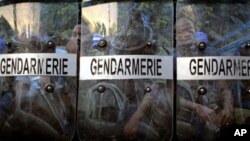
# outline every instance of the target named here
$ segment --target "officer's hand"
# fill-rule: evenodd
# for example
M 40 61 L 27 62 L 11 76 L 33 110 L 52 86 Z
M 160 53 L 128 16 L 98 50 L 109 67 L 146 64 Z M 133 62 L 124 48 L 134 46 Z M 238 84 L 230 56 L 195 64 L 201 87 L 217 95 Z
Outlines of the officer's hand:
M 223 108 L 224 107 L 222 111 L 219 114 L 221 121 L 221 126 L 223 127 L 230 126 L 228 125 L 232 124 L 234 116 L 233 118 L 233 100 L 232 93 L 229 89 L 225 89 L 222 93 L 224 96 L 224 104 Z
M 150 107 L 156 98 L 159 93 L 158 94 L 159 90 L 159 86 L 154 84 L 151 86 L 151 92 L 149 92 L 145 94 L 141 103 L 139 107 L 141 110 L 141 111 L 146 112 Z
M 66 45 L 66 48 L 69 53 L 76 53 L 77 51 L 77 41 L 71 40 L 70 39 Z
M 153 100 L 153 96 L 152 98 L 151 94 L 147 93 L 146 96 L 145 94 L 140 105 L 138 108 L 143 112 L 146 112 L 147 110 L 147 108 L 148 110 Z
M 142 118 L 143 118 L 144 114 L 145 111 L 144 110 L 146 110 L 147 107 L 147 104 L 148 102 L 145 101 L 144 100 L 147 100 L 147 99 L 145 99 L 145 96 L 143 101 L 146 103 L 142 103 L 134 113 L 124 127 L 124 133 L 126 137 L 128 137 L 128 138 L 133 138 L 136 137 L 136 133 L 137 133 L 139 127 L 139 124 L 140 124 Z M 145 105 L 142 105 L 142 104 L 145 104 Z
M 153 88 L 151 92 L 147 92 L 144 96 L 141 103 L 138 108 L 135 112 L 131 117 L 127 123 L 124 128 L 124 133 L 127 137 L 131 138 L 135 137 L 140 123 L 142 118 L 143 118 L 147 110 L 149 110 L 150 107 L 153 101 L 153 96 L 156 95 L 158 87 L 153 85 L 152 88 Z
M 220 125 L 219 121 L 219 117 L 217 115 L 214 111 L 214 110 L 211 109 L 205 106 L 198 104 L 196 106 L 196 112 L 199 117 L 206 122 L 208 122 L 212 123 L 216 125 Z
M 231 106 L 227 107 L 225 107 L 219 114 L 221 121 L 221 126 L 224 127 L 231 125 L 233 121 L 233 107 Z
M 125 136 L 129 138 L 131 138 L 135 137 L 139 126 L 140 121 L 137 119 L 136 115 L 133 115 L 131 118 L 126 124 L 123 131 L 124 131 Z

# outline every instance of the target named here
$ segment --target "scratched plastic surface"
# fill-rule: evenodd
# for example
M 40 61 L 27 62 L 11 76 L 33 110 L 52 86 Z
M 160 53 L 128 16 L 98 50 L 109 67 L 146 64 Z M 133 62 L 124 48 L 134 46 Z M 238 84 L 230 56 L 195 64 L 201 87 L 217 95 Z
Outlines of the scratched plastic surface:
M 249 29 L 250 23 L 249 12 L 248 8 L 250 4 L 248 1 L 213 1 L 207 2 L 201 1 L 183 0 L 177 2 L 176 25 L 176 38 L 177 72 L 177 127 L 176 132 L 179 140 L 222 140 L 228 137 L 233 137 L 235 130 L 249 125 L 250 114 L 249 105 L 249 76 L 247 67 L 249 64 L 249 49 L 250 33 Z M 185 66 L 181 65 L 184 61 Z
M 78 106 L 78 133 L 81 139 L 86 141 L 93 140 L 97 141 L 101 140 L 105 140 L 109 141 L 114 140 L 121 141 L 125 140 L 144 141 L 149 140 L 153 141 L 170 140 L 172 136 L 172 96 L 173 92 L 172 79 L 137 79 L 138 74 L 133 78 L 120 78 L 116 77 L 117 73 L 122 75 L 136 73 L 136 69 L 130 70 L 133 63 L 131 60 L 136 58 L 136 54 L 146 58 L 150 55 L 155 57 L 172 56 L 172 44 L 173 37 L 172 33 L 173 27 L 173 5 L 171 1 L 151 2 L 121 2 L 95 3 L 95 1 L 84 1 L 82 4 L 82 22 L 83 26 L 81 41 L 81 57 L 85 57 L 80 61 L 80 65 L 87 62 L 92 56 L 92 66 L 81 66 L 82 70 L 92 69 L 92 75 L 96 75 L 106 73 L 107 77 L 103 79 L 95 79 L 81 80 L 81 73 L 80 80 Z M 150 63 L 143 67 L 148 68 L 148 72 L 140 69 L 141 76 L 147 73 L 150 75 L 158 74 L 156 70 L 161 68 L 154 67 L 157 61 L 152 58 L 146 60 Z M 118 64 L 117 58 L 122 58 L 127 61 L 125 69 L 115 69 L 116 66 L 109 62 L 108 57 L 110 57 L 111 62 Z M 147 64 L 145 60 L 142 59 L 143 64 Z M 169 66 L 172 73 L 172 65 Z M 104 60 L 107 62 L 104 67 Z M 115 75 L 110 75 L 112 71 Z M 127 55 L 134 55 L 129 57 Z
M 1 74 L 0 81 L 0 122 L 1 126 L 0 133 L 0 140 L 11 141 L 29 140 L 54 141 L 70 141 L 74 134 L 75 120 L 76 86 L 76 77 L 68 76 L 25 75 L 21 76 L 10 76 L 6 77 Z M 76 10 L 78 6 L 77 3 L 59 3 L 61 2 L 53 3 L 51 0 L 50 3 L 34 2 L 29 2 L 9 3 L 0 7 L 0 40 L 1 60 L 4 60 L 4 55 L 18 54 L 25 62 L 25 58 L 30 54 L 44 53 L 61 54 L 71 53 L 76 55 L 76 52 L 70 52 L 66 50 L 69 42 L 74 43 L 71 39 L 72 29 L 77 23 L 78 14 Z M 11 73 L 7 68 L 18 66 L 12 64 L 15 60 L 9 61 L 1 61 L 1 73 Z M 53 66 L 53 71 L 57 72 L 62 71 L 62 61 L 51 58 L 49 65 Z M 19 66 L 20 70 L 28 67 L 27 71 L 37 71 L 30 66 L 25 65 L 32 65 L 36 66 L 39 62 L 32 61 L 33 63 L 23 63 L 24 66 Z M 52 71 L 47 73 L 53 73 Z

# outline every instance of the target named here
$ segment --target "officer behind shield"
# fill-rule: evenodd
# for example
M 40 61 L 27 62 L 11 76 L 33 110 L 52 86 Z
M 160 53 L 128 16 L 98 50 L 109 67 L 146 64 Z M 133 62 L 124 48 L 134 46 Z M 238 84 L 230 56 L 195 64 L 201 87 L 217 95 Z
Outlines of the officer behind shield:
M 183 94 L 179 93 L 177 88 L 177 94 L 179 102 L 179 107 L 184 107 L 193 111 L 194 111 L 195 115 L 191 124 L 195 127 L 196 139 L 201 140 L 199 139 L 206 140 L 204 139 L 212 140 L 216 138 L 220 130 L 230 125 L 233 121 L 233 103 L 232 92 L 229 88 L 229 84 L 224 80 L 212 81 L 202 81 L 196 80 L 198 81 L 184 81 L 192 91 L 191 97 L 194 97 L 194 102 L 190 99 L 186 99 L 179 95 Z M 196 56 L 200 56 L 204 55 L 206 56 L 213 55 L 215 56 L 214 52 L 206 51 L 210 49 L 206 49 L 202 53 L 197 47 L 197 41 L 195 38 L 195 33 L 199 40 L 203 38 L 203 43 L 206 39 L 204 33 L 196 32 L 192 21 L 185 17 L 181 17 L 177 19 L 176 26 L 177 50 L 177 56 L 189 56 L 187 57 Z M 204 86 L 207 90 L 207 94 L 203 95 L 198 94 L 197 90 L 198 90 L 200 86 Z M 179 132 L 178 127 L 177 128 L 177 132 Z M 179 127 L 180 130 L 183 127 Z
M 237 89 L 236 87 L 237 94 L 235 98 L 235 110 L 236 124 L 250 124 L 250 81 L 248 80 L 238 80 L 237 83 Z M 239 56 L 249 57 L 250 53 L 250 43 L 248 42 L 243 44 L 242 44 L 238 51 L 237 49 L 236 55 Z
M 135 93 L 134 94 L 136 98 L 139 101 L 136 105 L 135 109 L 125 124 L 123 131 L 124 132 L 124 136 L 130 140 L 148 140 L 153 141 L 166 140 L 170 139 L 172 131 L 172 97 L 171 99 L 172 94 L 171 87 L 167 89 L 167 84 L 166 80 L 155 79 L 143 80 L 131 80 L 130 84 L 134 82 Z M 128 14 L 129 15 L 128 22 L 125 27 L 125 30 L 119 34 L 112 42 L 118 54 L 132 54 L 155 55 L 166 55 L 168 52 L 164 50 L 161 51 L 154 36 L 154 31 L 150 24 L 150 21 L 146 14 L 145 14 L 140 10 L 138 10 L 135 5 Z M 131 85 L 127 85 L 125 90 L 130 91 L 126 89 L 133 87 Z M 133 94 L 129 94 L 130 101 L 132 101 Z M 146 43 L 150 43 L 150 46 L 145 45 Z
M 145 90 L 144 95 L 141 101 L 136 110 L 129 119 L 127 123 L 125 124 L 124 128 L 124 132 L 125 136 L 131 140 L 136 140 L 141 139 L 153 141 L 157 141 L 162 139 L 165 138 L 166 140 L 171 137 L 172 129 L 171 131 L 172 119 L 171 121 L 172 115 L 172 101 L 171 92 L 172 91 L 167 88 L 166 87 L 166 83 L 160 80 L 151 80 L 147 83 L 146 84 L 144 79 L 144 86 Z M 151 120 L 148 124 L 147 120 Z
M 90 33 L 90 30 L 86 25 L 82 24 L 80 25 L 79 23 L 77 26 L 76 24 L 72 31 L 72 34 L 70 39 L 66 45 L 66 50 L 70 53 L 77 53 L 78 51 L 77 47 L 78 45 L 78 41 L 79 43 L 82 35 L 83 38 L 82 39 L 87 35 L 91 34 Z

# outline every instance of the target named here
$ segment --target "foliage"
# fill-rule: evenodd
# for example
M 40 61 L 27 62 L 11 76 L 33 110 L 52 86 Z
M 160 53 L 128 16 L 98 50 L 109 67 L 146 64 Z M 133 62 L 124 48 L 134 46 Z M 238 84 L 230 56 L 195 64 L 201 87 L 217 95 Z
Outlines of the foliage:
M 58 43 L 62 45 L 65 45 L 68 39 L 71 35 L 72 30 L 77 23 L 78 17 L 78 7 L 77 3 L 50 3 L 48 4 L 42 4 L 41 13 L 41 26 L 40 31 L 42 34 L 43 35 L 56 36 L 57 42 Z
M 11 27 L 7 20 L 2 16 L 0 18 L 0 32 L 1 30 L 0 34 L 0 38 L 10 40 L 10 39 L 13 35 L 14 32 Z
M 172 48 L 172 44 L 173 36 L 172 37 L 173 31 L 173 3 L 166 1 L 143 1 L 145 2 L 135 3 L 119 3 L 118 8 L 119 6 L 118 17 L 118 31 L 122 29 L 127 24 L 128 20 L 131 16 L 129 12 L 130 11 L 134 8 L 135 8 L 140 11 L 147 17 L 149 26 L 151 27 L 154 33 L 154 39 L 156 39 L 158 46 L 166 48 Z

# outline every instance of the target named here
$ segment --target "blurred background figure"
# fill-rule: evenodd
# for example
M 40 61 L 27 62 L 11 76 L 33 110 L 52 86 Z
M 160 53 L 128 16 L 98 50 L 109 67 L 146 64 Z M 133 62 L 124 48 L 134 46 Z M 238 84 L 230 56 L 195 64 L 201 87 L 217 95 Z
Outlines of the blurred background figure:
M 87 26 L 81 25 L 80 26 L 79 24 L 75 26 L 72 31 L 72 35 L 70 39 L 66 45 L 66 50 L 70 53 L 76 53 L 78 49 L 77 49 L 79 45 L 77 44 L 80 43 L 81 36 L 83 36 L 89 34 L 90 32 L 89 28 Z
M 186 124 L 177 125 L 177 132 L 187 134 L 184 132 L 194 130 L 195 136 L 194 134 L 194 139 L 190 133 L 189 137 L 195 140 L 213 140 L 217 138 L 221 130 L 227 127 L 233 123 L 233 105 L 232 90 L 229 88 L 230 84 L 226 81 L 222 80 L 214 81 L 198 80 L 196 81 L 179 81 L 177 85 L 182 85 L 186 90 L 190 92 L 189 96 L 185 95 L 185 92 L 177 89 L 177 95 L 180 101 L 179 106 L 181 108 L 185 108 L 194 112 L 193 117 L 189 123 L 187 123 L 191 125 L 188 130 L 185 130 L 184 128 Z M 196 32 L 195 27 L 193 21 L 185 17 L 181 17 L 177 19 L 176 25 L 177 51 L 177 56 L 180 57 L 210 56 L 218 56 L 217 52 L 211 48 L 206 48 L 203 50 L 199 49 L 198 46 L 201 42 L 208 44 L 208 37 L 205 33 L 200 31 Z M 207 93 L 204 95 L 199 94 L 198 89 L 202 86 L 207 89 Z M 177 113 L 177 117 L 182 117 L 178 120 L 181 121 L 181 118 L 187 118 L 186 115 L 180 115 L 182 112 Z M 190 96 L 190 99 L 186 98 Z

